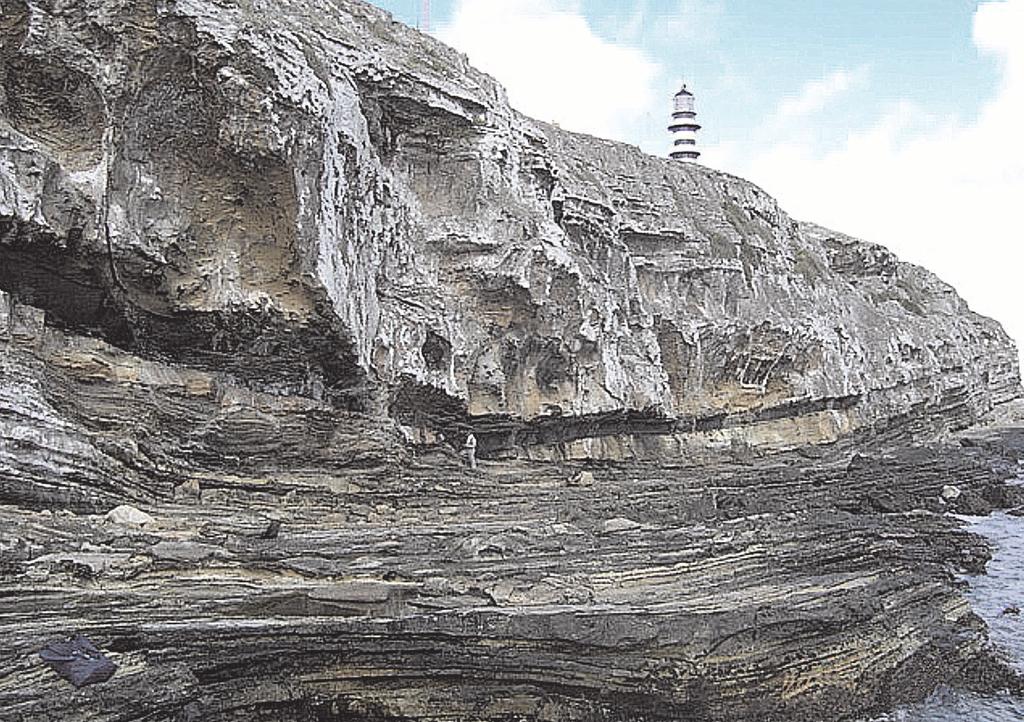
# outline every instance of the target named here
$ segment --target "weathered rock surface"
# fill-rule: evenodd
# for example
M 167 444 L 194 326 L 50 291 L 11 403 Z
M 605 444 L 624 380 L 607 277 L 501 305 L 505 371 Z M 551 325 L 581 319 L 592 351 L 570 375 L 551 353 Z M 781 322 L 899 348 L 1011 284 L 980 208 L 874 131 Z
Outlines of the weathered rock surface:
M 1019 430 L 960 445 L 913 446 L 917 441 L 1000 414 L 1021 394 L 1015 348 L 996 323 L 973 314 L 947 285 L 879 248 L 788 218 L 764 192 L 737 178 L 536 123 L 510 110 L 500 87 L 452 51 L 359 2 L 1 0 L 0 28 L 0 711 L 14 719 L 821 720 L 888 706 L 966 674 L 985 646 L 985 629 L 965 605 L 950 571 L 983 569 L 988 549 L 942 513 L 1024 505 L 1001 480 L 1024 451 Z M 121 665 L 110 682 L 73 692 L 34 655 L 55 634 L 85 632 Z M 449 445 L 470 428 L 480 439 L 483 473 L 463 471 Z
M 5 4 L 0 181 L 0 284 L 19 303 L 45 310 L 51 325 L 88 332 L 134 355 L 231 377 L 249 388 L 364 409 L 381 405 L 419 433 L 454 428 L 471 415 L 481 433 L 481 452 L 623 458 L 676 454 L 689 443 L 737 439 L 763 446 L 821 442 L 908 416 L 940 426 L 963 426 L 1020 392 L 1016 353 L 999 325 L 971 313 L 953 291 L 924 270 L 901 263 L 883 249 L 790 220 L 766 193 L 738 178 L 533 122 L 510 109 L 500 87 L 451 50 L 359 2 L 224 3 L 194 0 L 150 4 L 100 0 L 53 4 L 8 0 Z
M 937 446 L 868 456 L 838 446 L 812 461 L 792 453 L 746 466 L 728 462 L 677 468 L 641 463 L 594 468 L 594 487 L 566 487 L 564 469 L 539 463 L 491 463 L 483 476 L 440 458 L 423 459 L 377 483 L 355 472 L 323 480 L 218 479 L 202 489 L 201 504 L 158 502 L 146 507 L 155 520 L 143 528 L 111 525 L 101 516 L 0 507 L 0 591 L 5 599 L 0 619 L 0 707 L 11 720 L 385 720 L 840 720 L 926 695 L 938 682 L 970 677 L 986 657 L 984 624 L 970 612 L 950 572 L 982 571 L 989 547 L 941 512 L 941 487 L 953 477 L 968 491 L 1007 506 L 1024 503 L 1024 489 L 1001 485 L 1010 461 L 994 451 Z M 109 683 L 74 692 L 34 655 L 45 642 L 74 630 L 94 640 L 121 668 Z M 282 522 L 277 539 L 260 538 L 271 515 Z

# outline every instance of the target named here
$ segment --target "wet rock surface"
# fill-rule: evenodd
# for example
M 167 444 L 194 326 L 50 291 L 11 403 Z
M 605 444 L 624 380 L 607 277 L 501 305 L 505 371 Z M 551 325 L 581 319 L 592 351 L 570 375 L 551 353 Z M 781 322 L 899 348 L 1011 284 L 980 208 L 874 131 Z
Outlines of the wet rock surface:
M 970 586 L 968 597 L 974 610 L 989 624 L 994 649 L 992 654 L 973 663 L 949 686 L 941 687 L 923 703 L 909 706 L 878 718 L 873 722 L 944 722 L 948 720 L 976 720 L 980 722 L 1005 722 L 1020 718 L 1024 705 L 1019 671 L 1024 661 L 1024 627 L 1020 622 L 1018 601 L 1021 597 L 1021 553 L 1024 548 L 1024 522 L 1011 515 L 996 513 L 986 517 L 968 517 L 971 531 L 985 536 L 995 548 L 993 558 L 987 566 L 985 575 L 964 577 Z
M 996 323 L 973 314 L 947 285 L 876 247 L 788 218 L 764 192 L 740 179 L 539 124 L 511 111 L 500 88 L 454 52 L 359 2 L 2 2 L 0 42 L 0 711 L 16 720 L 815 720 L 853 716 L 925 696 L 942 681 L 1015 678 L 989 659 L 985 624 L 971 612 L 952 573 L 983 571 L 991 550 L 949 515 L 1024 506 L 1019 488 L 1003 485 L 1024 455 L 1024 433 L 1008 411 L 1021 393 L 1015 348 Z M 118 665 L 113 679 L 74 691 L 37 656 L 51 640 L 82 633 Z M 481 470 L 469 472 L 455 452 L 470 429 L 480 440 Z M 956 440 L 942 434 L 997 416 L 1003 425 Z

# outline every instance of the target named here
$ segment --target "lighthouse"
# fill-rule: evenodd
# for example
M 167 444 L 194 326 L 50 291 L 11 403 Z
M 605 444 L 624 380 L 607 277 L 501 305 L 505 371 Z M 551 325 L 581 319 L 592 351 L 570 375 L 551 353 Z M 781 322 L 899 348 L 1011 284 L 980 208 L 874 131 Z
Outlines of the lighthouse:
M 674 159 L 689 162 L 696 161 L 701 155 L 696 146 L 696 135 L 701 126 L 696 122 L 695 99 L 693 93 L 688 90 L 685 83 L 674 98 L 674 111 L 672 115 L 672 122 L 668 129 L 673 135 L 673 145 L 669 156 Z

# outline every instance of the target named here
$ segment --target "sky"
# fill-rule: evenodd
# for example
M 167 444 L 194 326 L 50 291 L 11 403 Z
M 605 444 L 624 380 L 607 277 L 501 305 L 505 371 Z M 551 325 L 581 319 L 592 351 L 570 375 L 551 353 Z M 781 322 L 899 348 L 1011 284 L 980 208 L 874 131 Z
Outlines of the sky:
M 512 105 L 526 114 L 576 130 L 633 144 L 652 154 L 666 155 L 671 141 L 666 129 L 672 96 L 684 79 L 697 98 L 703 164 L 747 178 L 774 195 L 789 215 L 887 246 L 905 260 L 925 266 L 954 286 L 976 311 L 997 318 L 1020 344 L 1024 344 L 1024 20 L 1024 0 L 541 0 L 432 0 L 430 33 L 467 54 L 473 64 L 497 78 L 507 89 Z M 410 26 L 420 25 L 421 0 L 374 0 Z

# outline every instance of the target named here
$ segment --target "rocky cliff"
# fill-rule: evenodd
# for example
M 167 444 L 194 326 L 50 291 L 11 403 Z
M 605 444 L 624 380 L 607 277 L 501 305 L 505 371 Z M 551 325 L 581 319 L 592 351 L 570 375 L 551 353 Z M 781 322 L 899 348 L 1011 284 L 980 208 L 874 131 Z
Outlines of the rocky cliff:
M 55 4 L 5 1 L 0 286 L 17 301 L 46 311 L 50 324 L 94 337 L 132 354 L 230 376 L 249 388 L 301 395 L 350 408 L 384 408 L 420 437 L 474 419 L 487 452 L 623 457 L 676 454 L 700 431 L 698 442 L 735 437 L 758 444 L 829 441 L 855 430 L 938 410 L 939 425 L 964 425 L 1019 392 L 1016 354 L 997 324 L 970 313 L 951 288 L 879 248 L 792 221 L 758 187 L 716 171 L 647 156 L 631 147 L 572 134 L 529 120 L 510 109 L 499 86 L 452 50 L 359 3 L 80 2 Z
M 972 314 L 951 288 L 881 248 L 790 219 L 760 188 L 717 171 L 646 156 L 632 147 L 568 133 L 516 114 L 498 85 L 448 48 L 356 0 L 292 2 L 189 0 L 2 0 L 0 19 L 0 370 L 0 592 L 9 600 L 0 702 L 24 718 L 255 719 L 281 713 L 304 719 L 728 719 L 742 712 L 796 719 L 831 706 L 850 712 L 912 696 L 959 671 L 985 640 L 949 579 L 947 565 L 985 556 L 951 521 L 905 515 L 959 475 L 1000 504 L 989 461 L 943 467 L 930 455 L 898 479 L 850 456 L 968 426 L 1021 394 L 1016 349 L 995 322 Z M 61 706 L 58 683 L 30 659 L 45 633 L 88 629 L 126 668 L 99 693 Z M 448 443 L 473 428 L 491 476 L 469 477 L 445 456 Z M 613 462 L 594 488 L 568 490 L 552 462 Z M 105 524 L 102 514 L 125 501 L 145 507 L 157 519 L 139 528 Z M 284 522 L 281 540 L 259 538 L 268 519 Z M 780 463 L 760 454 L 801 450 Z

